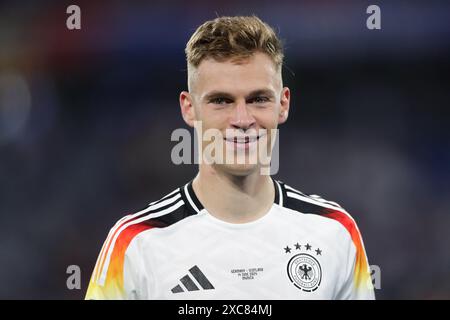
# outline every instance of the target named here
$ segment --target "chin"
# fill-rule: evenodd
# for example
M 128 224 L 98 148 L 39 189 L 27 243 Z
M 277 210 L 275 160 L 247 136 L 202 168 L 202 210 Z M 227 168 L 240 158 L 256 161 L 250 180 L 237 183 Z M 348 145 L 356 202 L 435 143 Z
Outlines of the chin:
M 223 164 L 219 165 L 215 165 L 220 171 L 236 176 L 246 176 L 250 175 L 259 170 L 259 166 L 254 164 Z

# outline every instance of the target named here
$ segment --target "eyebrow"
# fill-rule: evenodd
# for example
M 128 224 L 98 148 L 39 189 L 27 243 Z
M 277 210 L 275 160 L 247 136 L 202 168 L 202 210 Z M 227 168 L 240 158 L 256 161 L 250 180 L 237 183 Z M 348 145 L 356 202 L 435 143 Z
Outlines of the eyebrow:
M 205 95 L 203 99 L 207 101 L 211 100 L 215 98 L 221 98 L 234 99 L 235 97 L 231 94 L 227 92 L 215 90 Z M 253 98 L 262 95 L 268 96 L 268 97 L 272 98 L 275 96 L 273 91 L 269 89 L 258 89 L 249 93 L 246 97 L 246 99 Z

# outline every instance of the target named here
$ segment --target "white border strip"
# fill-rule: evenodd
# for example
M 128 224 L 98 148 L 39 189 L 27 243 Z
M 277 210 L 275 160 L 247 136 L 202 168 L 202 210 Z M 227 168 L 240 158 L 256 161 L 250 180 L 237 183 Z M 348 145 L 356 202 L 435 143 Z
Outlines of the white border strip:
M 283 206 L 283 194 L 281 186 L 279 182 L 275 180 L 275 182 L 278 188 L 279 198 L 279 205 L 282 206 Z
M 184 188 L 184 191 L 187 198 L 190 204 L 198 214 L 200 211 L 195 204 L 192 199 L 188 191 L 188 184 L 186 184 Z

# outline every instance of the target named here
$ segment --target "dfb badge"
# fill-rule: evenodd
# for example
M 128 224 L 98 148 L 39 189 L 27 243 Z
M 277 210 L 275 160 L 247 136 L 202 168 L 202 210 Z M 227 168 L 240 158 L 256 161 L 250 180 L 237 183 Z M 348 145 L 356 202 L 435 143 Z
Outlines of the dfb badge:
M 315 251 L 317 255 L 321 255 L 321 249 L 311 250 L 311 246 L 308 244 L 305 246 L 307 251 L 298 253 L 292 256 L 287 265 L 287 273 L 290 281 L 298 288 L 303 291 L 308 292 L 312 292 L 318 289 L 321 283 L 322 277 L 322 270 L 321 266 L 319 262 L 313 255 L 314 251 Z M 300 245 L 296 243 L 295 247 L 300 250 Z M 286 253 L 290 253 L 290 250 L 286 252 L 286 247 L 285 249 Z

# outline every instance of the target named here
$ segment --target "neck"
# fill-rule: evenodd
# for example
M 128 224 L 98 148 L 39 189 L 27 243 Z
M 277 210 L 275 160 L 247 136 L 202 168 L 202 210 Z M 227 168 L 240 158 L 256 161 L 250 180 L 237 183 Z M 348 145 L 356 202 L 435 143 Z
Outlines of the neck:
M 208 212 L 215 217 L 221 220 L 232 223 L 245 223 L 253 221 L 265 215 L 270 209 L 273 204 L 275 192 L 271 177 L 267 175 L 261 175 L 257 169 L 253 174 L 245 176 L 237 176 L 222 172 L 211 166 L 201 164 L 199 170 L 198 174 L 193 181 L 193 188 L 195 193 L 199 200 Z

